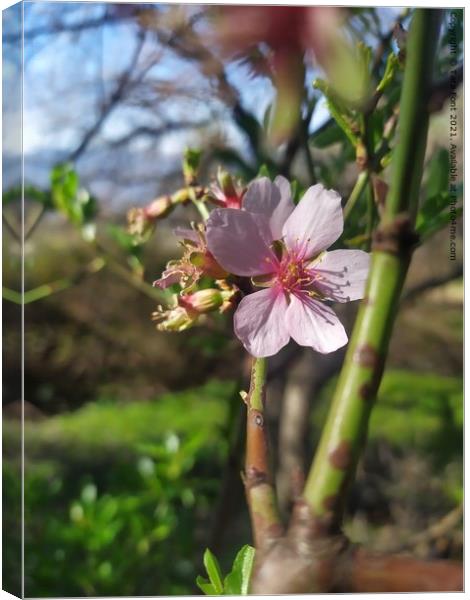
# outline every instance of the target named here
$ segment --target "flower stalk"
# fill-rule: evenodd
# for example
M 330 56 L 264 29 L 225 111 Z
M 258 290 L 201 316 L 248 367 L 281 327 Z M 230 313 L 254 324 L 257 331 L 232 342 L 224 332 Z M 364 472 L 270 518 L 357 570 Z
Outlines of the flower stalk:
M 407 60 L 400 106 L 399 131 L 400 141 L 394 155 L 391 186 L 382 219 L 374 238 L 371 267 L 365 295 L 361 305 L 327 420 L 304 490 L 304 497 L 315 517 L 323 523 L 325 531 L 337 531 L 340 525 L 347 486 L 354 476 L 357 461 L 366 439 L 369 418 L 381 379 L 393 324 L 415 240 L 414 224 L 421 181 L 429 118 L 426 104 L 431 83 L 433 62 L 440 21 L 440 10 L 416 9 L 413 19 L 407 46 Z

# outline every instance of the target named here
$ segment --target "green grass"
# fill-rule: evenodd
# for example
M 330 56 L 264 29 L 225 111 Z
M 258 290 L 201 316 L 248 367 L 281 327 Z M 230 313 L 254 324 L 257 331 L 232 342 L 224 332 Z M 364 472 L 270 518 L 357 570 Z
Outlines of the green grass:
M 117 404 L 110 398 L 100 398 L 95 402 L 86 405 L 76 411 L 25 424 L 25 442 L 26 454 L 33 455 L 43 447 L 62 446 L 69 455 L 80 447 L 85 448 L 91 453 L 98 451 L 109 451 L 118 448 L 135 448 L 140 444 L 158 439 L 169 432 L 184 435 L 196 431 L 200 432 L 208 441 L 219 435 L 217 430 L 226 423 L 230 401 L 236 391 L 234 381 L 223 382 L 215 380 L 207 383 L 201 387 L 164 395 L 150 402 L 130 402 Z M 15 424 L 11 423 L 4 433 L 7 438 L 13 436 Z

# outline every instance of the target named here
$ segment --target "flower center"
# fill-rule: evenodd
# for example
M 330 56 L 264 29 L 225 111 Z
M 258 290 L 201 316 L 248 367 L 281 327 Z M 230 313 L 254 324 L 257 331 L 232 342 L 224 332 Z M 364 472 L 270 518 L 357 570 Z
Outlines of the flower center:
M 278 274 L 278 280 L 284 290 L 285 291 L 290 293 L 297 292 L 304 290 L 313 283 L 314 277 L 304 267 L 304 261 L 291 254 L 287 254 L 280 262 Z

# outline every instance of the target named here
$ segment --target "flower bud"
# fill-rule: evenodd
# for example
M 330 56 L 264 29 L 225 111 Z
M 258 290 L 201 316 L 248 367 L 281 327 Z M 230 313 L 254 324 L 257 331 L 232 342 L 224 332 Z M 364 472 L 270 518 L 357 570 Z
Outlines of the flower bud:
M 211 185 L 210 196 L 213 201 L 220 206 L 227 208 L 241 209 L 242 200 L 245 190 L 239 186 L 235 184 L 232 175 L 227 171 L 219 167 L 217 175 L 217 183 Z
M 166 217 L 171 211 L 173 207 L 171 197 L 167 196 L 163 196 L 156 199 L 149 204 L 144 210 L 146 217 L 153 220 Z
M 157 220 L 166 217 L 173 208 L 171 197 L 167 196 L 163 196 L 154 200 L 144 208 L 132 208 L 127 212 L 128 228 L 129 233 L 138 237 L 142 241 L 146 241 L 153 231 Z
M 221 308 L 230 294 L 229 292 L 224 292 L 218 289 L 211 288 L 213 289 L 206 289 L 197 291 L 191 294 L 180 296 L 179 301 L 180 305 L 193 310 L 200 314 L 212 312 Z
M 190 310 L 188 311 L 184 306 L 177 306 L 165 312 L 160 306 L 157 311 L 152 314 L 152 319 L 157 322 L 157 329 L 160 331 L 173 331 L 180 332 L 187 329 L 196 323 L 198 316 L 197 314 Z

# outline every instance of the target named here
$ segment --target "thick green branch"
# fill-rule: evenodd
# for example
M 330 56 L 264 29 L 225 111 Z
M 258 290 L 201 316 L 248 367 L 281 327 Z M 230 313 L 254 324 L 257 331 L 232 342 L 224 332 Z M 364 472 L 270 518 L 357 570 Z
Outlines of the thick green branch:
M 407 61 L 400 107 L 399 135 L 400 139 L 394 158 L 391 187 L 382 221 L 375 236 L 370 272 L 365 297 L 361 304 L 341 374 L 334 395 L 331 408 L 305 488 L 304 497 L 314 515 L 323 522 L 326 531 L 339 528 L 347 485 L 354 476 L 357 460 L 365 441 L 370 413 L 381 378 L 393 324 L 412 251 L 414 221 L 422 174 L 428 124 L 426 105 L 431 82 L 434 52 L 439 30 L 439 11 L 419 9 L 414 14 L 407 47 Z

